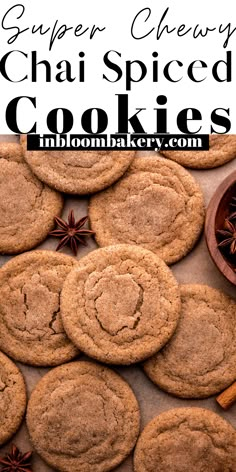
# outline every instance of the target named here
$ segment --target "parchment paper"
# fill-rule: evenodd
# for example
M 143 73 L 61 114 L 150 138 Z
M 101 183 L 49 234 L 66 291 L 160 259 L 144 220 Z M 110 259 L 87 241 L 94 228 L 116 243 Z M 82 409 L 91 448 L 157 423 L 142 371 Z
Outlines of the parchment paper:
M 119 367 L 115 368 L 127 381 L 133 389 L 138 399 L 141 411 L 141 430 L 154 417 L 164 411 L 178 407 L 189 407 L 193 406 L 207 408 L 214 411 L 232 423 L 236 429 L 236 404 L 229 411 L 225 412 L 220 408 L 213 397 L 206 400 L 184 400 L 178 399 L 160 390 L 147 379 L 139 365 L 131 367 Z M 209 256 L 203 235 L 199 242 L 192 252 L 181 261 L 171 267 L 179 283 L 203 283 L 222 290 L 231 296 L 236 297 L 236 289 L 220 273 Z M 204 193 L 206 206 L 215 190 L 224 178 L 236 169 L 236 158 L 235 160 L 221 167 L 212 170 L 190 171 L 199 183 Z M 19 366 L 26 380 L 29 397 L 33 388 L 40 379 L 50 369 L 40 368 L 35 368 L 18 363 Z M 76 217 L 81 217 L 87 214 L 87 204 L 88 200 L 86 198 L 66 197 L 63 216 L 66 217 L 69 209 L 74 208 Z M 32 449 L 26 427 L 25 421 L 15 437 L 4 447 L 0 449 L 0 457 L 8 450 L 11 443 L 13 442 L 24 451 Z M 34 453 L 33 466 L 33 472 L 49 472 L 53 470 L 49 467 Z M 116 472 L 133 472 L 131 455 L 123 464 L 116 468 Z M 87 248 L 81 247 L 78 253 L 78 258 L 82 257 L 97 247 L 95 241 L 89 240 Z M 37 248 L 54 250 L 57 244 L 56 238 L 49 238 Z M 0 141 L 17 141 L 17 137 L 1 135 Z M 2 265 L 11 258 L 7 256 L 0 256 L 0 265 Z M 67 248 L 64 252 L 70 254 L 70 252 Z

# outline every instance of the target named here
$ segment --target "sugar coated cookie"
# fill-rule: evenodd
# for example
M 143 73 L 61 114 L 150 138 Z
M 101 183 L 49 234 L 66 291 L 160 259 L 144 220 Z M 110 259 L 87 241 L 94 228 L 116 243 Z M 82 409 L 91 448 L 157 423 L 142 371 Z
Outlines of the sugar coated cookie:
M 61 299 L 62 315 L 63 324 L 68 335 L 75 345 L 90 356 L 102 362 L 116 364 L 129 364 L 141 361 L 155 353 L 169 340 L 177 326 L 180 310 L 179 288 L 170 270 L 163 261 L 151 252 L 138 246 L 124 245 L 118 245 L 96 250 L 80 260 L 78 264 L 68 276 L 63 287 Z
M 65 255 L 49 251 L 34 251 L 13 258 L 0 269 L 0 349 L 16 360 L 32 365 L 43 366 L 50 366 L 57 365 L 70 360 L 78 354 L 78 350 L 68 339 L 62 326 L 61 315 L 60 295 L 63 283 L 70 270 L 76 265 L 76 259 Z
M 6 356 L 0 352 L 0 416 L 1 420 L 0 425 L 0 445 L 1 445 L 10 439 L 17 431 L 23 419 L 26 406 L 26 389 L 23 377 L 20 371 L 14 363 Z
M 134 472 L 141 472 L 230 472 L 236 472 L 236 433 L 233 427 L 227 422 L 219 416 L 211 411 L 199 408 L 180 408 L 165 412 L 153 419 L 144 429 L 139 439 L 135 450 L 134 461 Z
M 232 160 L 236 157 L 236 135 L 210 135 L 209 140 L 209 151 L 183 151 L 168 151 L 162 150 L 161 153 L 166 157 L 182 165 L 190 168 L 203 169 L 208 169 L 217 167 L 222 165 Z M 194 137 L 197 139 L 197 136 Z
M 236 378 L 236 302 L 221 292 L 208 286 L 196 285 L 182 285 L 181 290 L 181 296 L 182 304 L 180 320 L 176 330 L 170 342 L 157 354 L 148 360 L 144 365 L 145 372 L 156 384 L 168 392 L 181 397 L 197 398 L 210 396 L 222 390 L 231 384 Z
M 132 165 L 123 178 L 116 184 L 107 190 L 96 195 L 91 198 L 89 211 L 91 227 L 96 234 L 96 240 L 100 246 L 106 246 L 114 244 L 125 243 L 140 245 L 147 249 L 151 250 L 169 264 L 176 262 L 186 255 L 192 248 L 196 242 L 202 230 L 204 219 L 204 210 L 203 197 L 200 187 L 194 179 L 184 168 L 173 162 L 158 157 L 148 155 L 144 157 L 135 159 Z
M 120 178 L 125 172 L 135 157 L 135 151 L 101 151 L 97 150 L 91 151 L 81 151 L 77 150 L 71 151 L 26 151 L 26 137 L 22 137 L 21 140 L 25 158 L 32 171 L 39 179 L 53 188 L 59 191 L 71 194 L 88 194 L 96 192 L 108 187 Z
M 22 160 L 21 149 L 20 145 L 16 143 L 0 143 L 0 225 L 1 229 L 0 236 L 0 253 L 15 254 L 28 250 L 34 247 L 44 240 L 49 232 L 54 226 L 54 216 L 59 216 L 62 210 L 63 202 L 61 195 L 40 182 L 32 173 L 26 163 Z
M 39 455 L 50 465 L 58 471 L 65 472 L 108 472 L 120 464 L 132 450 L 136 442 L 139 431 L 139 421 L 140 417 L 138 403 L 130 387 L 120 376 L 104 366 L 90 362 L 74 362 L 53 369 L 39 382 L 32 394 L 29 402 L 27 414 L 27 422 L 31 439 L 34 446 Z

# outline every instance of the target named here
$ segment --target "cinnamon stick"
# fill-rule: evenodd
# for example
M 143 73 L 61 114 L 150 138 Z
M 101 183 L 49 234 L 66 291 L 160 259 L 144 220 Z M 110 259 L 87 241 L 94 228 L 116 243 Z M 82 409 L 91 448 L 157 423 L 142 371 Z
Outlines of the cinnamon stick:
M 236 382 L 235 382 L 217 397 L 216 400 L 221 407 L 225 410 L 226 410 L 232 406 L 235 401 L 236 403 Z

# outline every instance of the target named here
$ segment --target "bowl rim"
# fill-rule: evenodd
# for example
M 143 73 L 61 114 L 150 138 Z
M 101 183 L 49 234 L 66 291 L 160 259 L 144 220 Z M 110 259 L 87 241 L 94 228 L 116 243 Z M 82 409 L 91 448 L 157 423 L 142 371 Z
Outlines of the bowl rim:
M 219 270 L 232 284 L 236 285 L 236 273 L 230 268 L 218 247 L 218 243 L 216 238 L 215 225 L 216 215 L 221 201 L 227 191 L 236 181 L 236 171 L 234 171 L 224 179 L 218 187 L 214 193 L 211 199 L 207 208 L 206 214 L 205 227 L 205 238 L 208 250 L 213 261 Z M 213 239 L 210 243 L 209 238 L 210 234 Z M 212 228 L 214 228 L 214 232 L 213 233 Z

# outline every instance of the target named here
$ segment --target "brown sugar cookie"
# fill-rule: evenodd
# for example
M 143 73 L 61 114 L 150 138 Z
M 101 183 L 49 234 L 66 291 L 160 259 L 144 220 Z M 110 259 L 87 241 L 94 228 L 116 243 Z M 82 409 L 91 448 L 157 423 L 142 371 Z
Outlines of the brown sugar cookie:
M 26 406 L 26 389 L 23 377 L 20 371 L 14 363 L 6 356 L 0 352 L 0 419 L 1 417 L 0 426 L 0 445 L 1 445 L 8 441 L 17 431 L 23 419 Z
M 29 168 L 22 159 L 21 148 L 19 144 L 15 143 L 0 143 L 0 225 L 1 229 L 0 236 L 0 253 L 15 254 L 28 250 L 34 247 L 44 240 L 49 232 L 54 226 L 54 216 L 61 214 L 63 203 L 61 195 L 43 184 L 32 174 Z
M 236 433 L 233 427 L 226 421 L 218 415 L 208 410 L 200 408 L 178 408 L 163 413 L 159 416 L 155 417 L 144 429 L 137 443 L 134 456 L 134 472 L 140 472 L 236 472 Z
M 202 230 L 204 218 L 204 210 L 203 197 L 200 187 L 191 175 L 183 168 L 177 164 L 159 157 L 152 156 L 148 156 L 135 159 L 129 170 L 119 182 L 107 190 L 92 197 L 90 203 L 89 212 L 91 227 L 96 234 L 96 240 L 100 246 L 123 243 L 127 243 L 140 245 L 147 249 L 151 250 L 169 264 L 176 262 L 186 255 L 192 248 L 196 242 Z
M 182 165 L 190 168 L 201 169 L 209 169 L 217 167 L 222 165 L 232 160 L 236 157 L 236 135 L 209 135 L 209 151 L 169 151 L 161 150 L 160 152 L 166 157 Z
M 173 334 L 179 319 L 180 307 L 179 288 L 170 270 L 163 261 L 150 251 L 140 247 L 123 244 L 96 250 L 80 260 L 74 270 L 70 272 L 63 286 L 61 299 L 62 315 L 63 324 L 67 334 L 77 347 L 90 356 L 102 362 L 114 364 L 131 364 L 148 358 L 160 349 L 169 339 Z
M 102 362 L 114 364 L 130 364 L 146 359 L 159 350 L 169 339 L 175 330 L 179 317 L 180 307 L 179 288 L 170 270 L 165 263 L 152 253 L 140 247 L 128 245 L 117 245 L 94 251 L 79 261 L 78 265 L 69 274 L 63 286 L 61 301 L 63 325 L 70 339 L 83 351 L 88 355 Z
M 236 378 L 236 302 L 217 290 L 207 286 L 199 285 L 182 285 L 181 290 L 181 296 L 182 306 L 180 320 L 176 330 L 170 342 L 157 354 L 145 362 L 144 369 L 153 382 L 163 389 L 179 397 L 188 398 L 198 398 L 210 396 L 222 390 L 231 384 Z
M 76 347 L 70 342 L 65 333 L 62 324 L 60 310 L 60 295 L 63 283 L 67 275 L 76 264 L 76 259 L 65 255 L 49 251 L 33 251 L 13 258 L 0 269 L 0 349 L 16 360 L 32 365 L 45 366 L 51 366 L 60 364 L 70 360 L 78 354 Z
M 96 192 L 108 187 L 120 178 L 125 172 L 135 157 L 135 151 L 101 151 L 97 150 L 91 151 L 81 151 L 77 150 L 71 151 L 27 151 L 26 148 L 25 136 L 21 140 L 24 151 L 25 159 L 32 171 L 39 179 L 47 184 L 51 187 L 59 191 L 71 194 L 88 194 Z
M 139 409 L 137 401 L 130 387 L 118 374 L 103 366 L 90 362 L 74 362 L 51 370 L 37 385 L 30 398 L 27 413 L 27 424 L 32 442 L 39 455 L 50 465 L 58 471 L 67 472 L 107 472 L 119 465 L 133 449 L 139 432 Z

